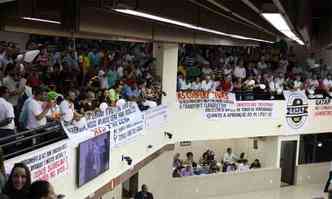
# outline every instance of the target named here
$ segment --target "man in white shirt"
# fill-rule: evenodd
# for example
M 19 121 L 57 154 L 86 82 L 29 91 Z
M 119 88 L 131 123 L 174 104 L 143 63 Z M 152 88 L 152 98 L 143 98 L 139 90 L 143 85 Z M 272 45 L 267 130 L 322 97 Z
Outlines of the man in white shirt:
M 212 91 L 214 85 L 214 81 L 210 79 L 212 78 L 210 76 L 206 76 L 205 80 L 203 80 L 201 86 L 203 91 Z
M 311 53 L 309 58 L 307 58 L 306 62 L 309 69 L 311 70 L 315 68 L 316 68 L 316 64 L 315 55 L 314 53 Z
M 15 127 L 14 118 L 15 118 L 13 105 L 6 100 L 9 94 L 9 92 L 7 88 L 3 86 L 1 86 L 0 89 L 0 134 L 1 138 L 12 135 L 14 135 L 15 131 Z
M 224 155 L 224 156 L 223 160 L 224 164 L 233 164 L 238 160 L 237 156 L 233 153 L 231 148 L 227 148 L 227 151 Z
M 60 106 L 60 110 L 61 120 L 63 120 L 65 122 L 69 123 L 73 121 L 75 114 L 74 102 L 76 97 L 76 96 L 75 92 L 71 91 L 69 91 L 66 95 L 65 99 L 61 102 Z
M 238 78 L 245 79 L 246 77 L 246 70 L 243 65 L 244 64 L 237 66 L 235 66 L 234 71 L 233 73 L 236 78 Z
M 329 177 L 325 186 L 324 191 L 324 192 L 328 192 L 329 191 L 329 187 L 332 179 L 332 160 L 330 164 Z
M 43 103 L 46 98 L 47 93 L 42 91 L 40 88 L 36 88 L 34 89 L 33 90 L 33 95 L 27 105 L 27 124 L 26 128 L 29 129 L 33 129 L 46 125 L 47 121 L 46 115 L 52 106 L 52 103 L 48 102 L 47 101 L 43 107 Z

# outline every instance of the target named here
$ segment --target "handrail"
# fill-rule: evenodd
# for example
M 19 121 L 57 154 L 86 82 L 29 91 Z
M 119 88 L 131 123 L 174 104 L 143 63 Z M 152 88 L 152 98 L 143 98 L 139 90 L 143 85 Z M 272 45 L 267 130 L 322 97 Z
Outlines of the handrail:
M 0 138 L 0 147 L 4 149 L 4 158 L 7 159 L 23 153 L 28 152 L 41 147 L 61 140 L 67 137 L 63 128 L 61 124 L 57 122 L 51 122 L 46 125 L 35 129 L 27 130 L 22 132 L 16 133 L 12 135 Z M 25 145 L 21 143 L 27 143 L 31 141 L 32 144 L 34 140 L 38 140 L 36 144 Z M 54 134 L 54 137 L 45 139 L 42 138 L 49 136 L 47 135 Z M 21 144 L 17 148 L 17 144 Z M 40 138 L 40 140 L 37 139 Z M 15 145 L 15 150 L 14 148 Z

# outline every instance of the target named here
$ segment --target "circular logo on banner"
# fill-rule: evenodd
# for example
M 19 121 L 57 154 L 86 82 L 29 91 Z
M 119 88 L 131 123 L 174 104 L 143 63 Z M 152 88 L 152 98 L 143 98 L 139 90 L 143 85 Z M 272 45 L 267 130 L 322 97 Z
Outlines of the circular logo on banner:
M 305 123 L 307 119 L 308 115 L 308 102 L 306 97 L 304 93 L 291 93 L 289 97 L 287 103 L 287 109 L 286 118 L 288 125 L 294 129 L 298 129 L 302 127 Z

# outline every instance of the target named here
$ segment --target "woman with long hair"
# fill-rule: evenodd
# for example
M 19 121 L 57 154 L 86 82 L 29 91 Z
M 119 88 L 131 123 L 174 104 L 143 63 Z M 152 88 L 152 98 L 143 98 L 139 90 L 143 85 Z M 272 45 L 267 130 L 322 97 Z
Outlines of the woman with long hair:
M 5 194 L 11 199 L 27 199 L 28 191 L 29 188 L 31 184 L 31 176 L 29 168 L 23 163 L 16 163 L 13 168 L 4 189 L 4 194 Z

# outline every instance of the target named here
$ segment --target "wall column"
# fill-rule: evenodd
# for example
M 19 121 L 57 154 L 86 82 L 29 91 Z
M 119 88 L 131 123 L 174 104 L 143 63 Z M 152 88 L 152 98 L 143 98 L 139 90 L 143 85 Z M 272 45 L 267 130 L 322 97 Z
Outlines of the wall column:
M 162 82 L 163 90 L 168 95 L 164 96 L 163 95 L 162 103 L 171 106 L 175 103 L 176 103 L 176 85 L 177 73 L 178 51 L 178 44 L 160 43 L 155 43 L 154 46 L 154 55 L 157 61 L 156 60 L 157 66 L 157 75 L 159 71 L 161 78 L 162 76 Z

